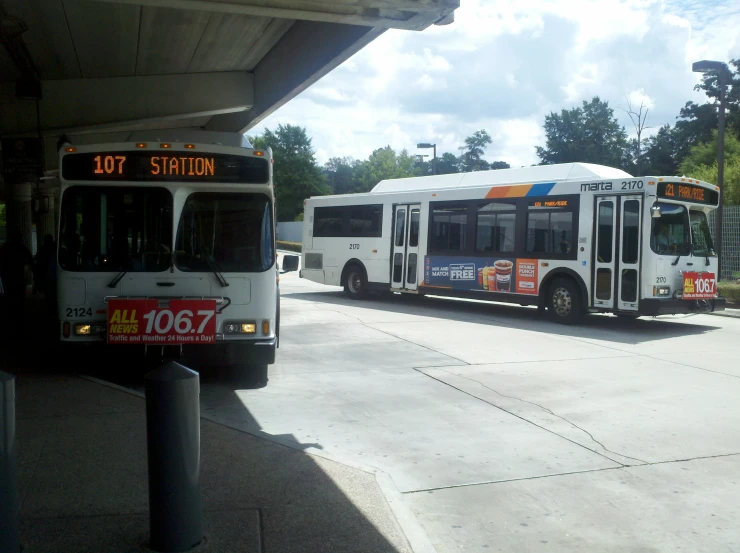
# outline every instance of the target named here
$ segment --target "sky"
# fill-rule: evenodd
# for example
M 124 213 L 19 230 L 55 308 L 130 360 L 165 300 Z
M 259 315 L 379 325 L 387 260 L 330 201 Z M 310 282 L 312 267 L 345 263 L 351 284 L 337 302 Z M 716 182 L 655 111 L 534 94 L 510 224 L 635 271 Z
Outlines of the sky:
M 649 107 L 646 136 L 665 124 L 672 123 L 687 100 L 703 103 L 707 97 L 692 89 L 701 77 L 690 70 L 692 62 L 704 59 L 724 61 L 740 58 L 740 0 L 462 0 L 451 25 L 430 27 L 422 32 L 390 30 L 250 130 L 249 136 L 287 123 L 306 127 L 320 165 L 332 157 L 367 158 L 375 149 L 389 145 L 397 150 L 406 149 L 412 154 L 433 153 L 416 149 L 417 142 L 437 143 L 437 155 L 448 152 L 458 155 L 466 137 L 483 128 L 493 137 L 484 157 L 489 161 L 507 161 L 513 168 L 538 163 L 535 146 L 545 146 L 544 119 L 548 113 L 577 106 L 597 95 L 608 102 L 630 137 L 636 131 L 625 111 L 629 105 Z

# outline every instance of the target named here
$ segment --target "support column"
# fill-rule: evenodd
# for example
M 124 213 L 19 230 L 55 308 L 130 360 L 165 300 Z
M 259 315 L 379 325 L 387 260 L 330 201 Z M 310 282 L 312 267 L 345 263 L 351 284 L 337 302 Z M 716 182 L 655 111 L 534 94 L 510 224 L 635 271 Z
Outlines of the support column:
M 10 237 L 14 232 L 20 239 L 23 244 L 31 251 L 32 249 L 32 183 L 24 183 L 12 185 L 8 200 L 6 204 L 6 211 L 7 233 Z
M 50 187 L 41 187 L 38 192 L 34 197 L 33 207 L 35 211 L 36 221 L 37 243 L 39 247 L 43 243 L 43 239 L 46 234 L 51 234 L 56 242 L 56 223 L 55 210 L 57 189 Z

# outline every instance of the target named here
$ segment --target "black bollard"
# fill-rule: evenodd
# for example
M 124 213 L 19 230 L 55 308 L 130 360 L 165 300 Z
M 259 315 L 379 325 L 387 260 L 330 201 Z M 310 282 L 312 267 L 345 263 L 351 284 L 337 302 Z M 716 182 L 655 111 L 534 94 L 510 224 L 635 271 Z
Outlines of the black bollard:
M 148 453 L 150 525 L 150 548 L 159 552 L 185 552 L 199 544 L 203 538 L 202 507 L 200 488 L 200 428 L 199 405 L 199 377 L 198 373 L 173 361 L 170 361 L 146 375 L 147 445 Z
M 17 474 L 16 436 L 15 413 L 15 376 L 0 371 L 0 507 L 0 553 L 18 553 L 20 549 L 19 526 L 19 500 Z

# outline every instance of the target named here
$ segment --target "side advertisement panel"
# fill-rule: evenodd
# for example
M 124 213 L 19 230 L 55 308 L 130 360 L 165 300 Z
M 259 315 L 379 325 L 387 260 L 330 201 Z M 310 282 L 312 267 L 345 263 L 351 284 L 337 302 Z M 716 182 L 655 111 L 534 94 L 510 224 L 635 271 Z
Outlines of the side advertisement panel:
M 538 295 L 538 265 L 537 260 L 529 259 L 505 258 L 479 258 L 435 256 L 425 256 L 424 284 L 428 286 L 465 290 L 473 290 L 503 293 L 514 293 L 532 295 Z

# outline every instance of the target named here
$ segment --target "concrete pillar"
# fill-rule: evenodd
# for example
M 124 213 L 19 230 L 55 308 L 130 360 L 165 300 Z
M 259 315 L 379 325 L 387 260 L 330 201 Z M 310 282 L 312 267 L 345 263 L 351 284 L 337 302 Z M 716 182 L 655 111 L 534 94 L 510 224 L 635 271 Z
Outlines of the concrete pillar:
M 6 203 L 6 212 L 7 234 L 10 235 L 14 232 L 19 236 L 23 244 L 31 251 L 32 249 L 32 183 L 12 184 L 10 193 Z
M 55 209 L 57 189 L 50 187 L 42 187 L 38 190 L 38 194 L 34 196 L 34 201 L 33 205 L 35 210 L 36 222 L 37 244 L 40 246 L 43 242 L 43 237 L 47 234 L 51 234 L 56 239 L 56 218 Z

